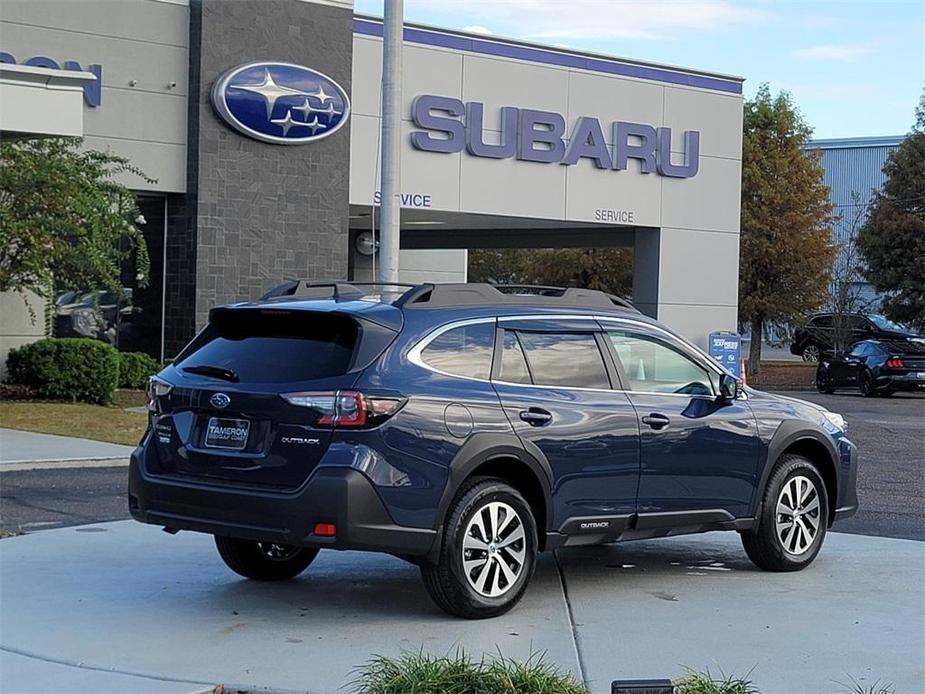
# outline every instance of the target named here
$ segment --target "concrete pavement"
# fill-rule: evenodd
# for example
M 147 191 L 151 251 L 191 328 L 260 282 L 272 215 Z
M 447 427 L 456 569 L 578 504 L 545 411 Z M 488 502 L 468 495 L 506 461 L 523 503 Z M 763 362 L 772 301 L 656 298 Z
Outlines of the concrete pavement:
M 257 584 L 238 578 L 222 564 L 209 537 L 188 532 L 171 537 L 156 528 L 127 521 L 46 531 L 0 541 L 0 686 L 4 692 L 74 691 L 133 692 L 190 692 L 212 682 L 292 691 L 337 692 L 350 681 L 352 669 L 374 654 L 396 655 L 404 650 L 444 653 L 461 645 L 474 654 L 501 652 L 518 660 L 545 649 L 550 660 L 586 679 L 593 692 L 606 692 L 613 677 L 681 676 L 684 666 L 742 674 L 753 668 L 752 677 L 764 693 L 844 692 L 834 681 L 892 681 L 898 693 L 925 689 L 925 544 L 911 541 L 831 534 L 815 564 L 801 573 L 769 574 L 751 568 L 735 534 L 723 533 L 561 551 L 558 558 L 544 554 L 522 605 L 499 619 L 474 622 L 449 618 L 428 602 L 415 567 L 385 555 L 326 551 L 300 579 L 284 584 Z
M 85 439 L 6 429 L 0 429 L 0 470 L 21 469 L 25 467 L 39 467 L 44 463 L 52 463 L 61 461 L 76 462 L 90 462 L 123 459 L 127 461 L 133 447 Z

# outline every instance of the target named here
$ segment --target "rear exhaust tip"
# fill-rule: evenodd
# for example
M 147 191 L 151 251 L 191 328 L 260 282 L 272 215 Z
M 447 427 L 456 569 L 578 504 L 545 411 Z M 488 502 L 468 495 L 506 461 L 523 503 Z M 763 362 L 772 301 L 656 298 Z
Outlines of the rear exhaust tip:
M 179 528 L 169 527 L 165 526 L 164 528 L 163 526 L 163 531 L 171 535 L 175 535 L 179 532 Z

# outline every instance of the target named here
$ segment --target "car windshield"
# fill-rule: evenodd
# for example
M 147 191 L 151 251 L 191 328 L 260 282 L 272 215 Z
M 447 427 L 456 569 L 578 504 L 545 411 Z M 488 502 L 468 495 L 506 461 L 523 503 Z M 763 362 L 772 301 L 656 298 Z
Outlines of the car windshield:
M 899 331 L 904 331 L 907 329 L 896 323 L 891 321 L 881 314 L 874 314 L 867 316 L 876 326 L 882 330 Z

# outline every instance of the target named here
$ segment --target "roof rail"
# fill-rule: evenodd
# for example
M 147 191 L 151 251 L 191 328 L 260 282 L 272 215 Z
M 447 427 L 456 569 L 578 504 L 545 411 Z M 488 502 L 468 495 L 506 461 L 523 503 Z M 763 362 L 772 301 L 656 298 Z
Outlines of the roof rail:
M 366 293 L 353 284 L 336 281 L 323 281 L 293 280 L 277 285 L 260 297 L 261 301 L 283 298 L 295 298 L 320 299 L 331 298 L 335 300 L 350 300 L 362 298 Z
M 560 307 L 567 305 L 578 307 L 605 308 L 622 308 L 638 312 L 630 302 L 620 297 L 597 290 L 572 287 L 568 288 L 542 285 L 496 285 L 484 283 L 460 283 L 430 284 L 419 285 L 405 293 L 395 302 L 395 306 L 413 308 L 443 308 L 467 306 L 491 306 L 500 304 Z
M 336 301 L 348 301 L 361 299 L 369 295 L 368 289 L 374 289 L 373 293 L 394 294 L 399 295 L 392 303 L 399 308 L 443 308 L 473 306 L 515 305 L 531 305 L 555 307 L 567 306 L 611 309 L 616 307 L 638 312 L 628 300 L 597 290 L 572 287 L 562 287 L 542 285 L 472 283 L 427 283 L 417 284 L 395 283 L 293 280 L 278 285 L 261 296 L 260 301 L 279 299 L 332 299 Z

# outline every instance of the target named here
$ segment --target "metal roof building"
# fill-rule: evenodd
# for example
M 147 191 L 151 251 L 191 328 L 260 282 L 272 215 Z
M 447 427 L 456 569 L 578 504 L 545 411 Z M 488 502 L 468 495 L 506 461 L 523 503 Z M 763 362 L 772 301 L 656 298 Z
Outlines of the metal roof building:
M 889 154 L 897 148 L 904 138 L 902 135 L 812 140 L 805 146 L 808 151 L 820 150 L 820 161 L 825 170 L 824 182 L 831 189 L 830 198 L 840 219 L 833 228 L 833 241 L 844 245 L 864 220 L 866 209 L 876 191 L 881 188 L 885 179 L 882 170 Z M 875 303 L 877 296 L 872 287 L 862 280 L 865 298 Z

